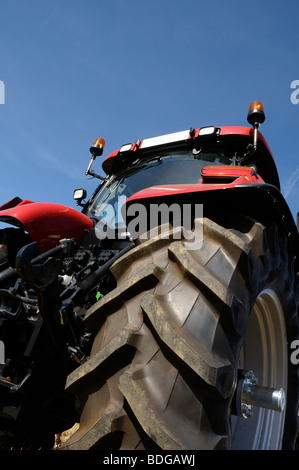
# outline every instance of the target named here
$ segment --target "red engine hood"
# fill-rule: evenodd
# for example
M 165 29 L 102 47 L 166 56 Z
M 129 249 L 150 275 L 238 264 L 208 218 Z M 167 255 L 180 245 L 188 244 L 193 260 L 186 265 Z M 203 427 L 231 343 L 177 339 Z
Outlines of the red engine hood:
M 64 238 L 74 238 L 81 244 L 85 231 L 93 226 L 93 222 L 83 214 L 76 210 L 66 206 L 54 203 L 37 203 L 32 201 L 26 200 L 21 201 L 16 199 L 16 205 L 12 206 L 13 202 L 9 201 L 0 207 L 0 220 L 9 224 L 23 228 L 28 232 L 33 241 L 38 242 L 41 253 L 58 245 L 59 241 Z

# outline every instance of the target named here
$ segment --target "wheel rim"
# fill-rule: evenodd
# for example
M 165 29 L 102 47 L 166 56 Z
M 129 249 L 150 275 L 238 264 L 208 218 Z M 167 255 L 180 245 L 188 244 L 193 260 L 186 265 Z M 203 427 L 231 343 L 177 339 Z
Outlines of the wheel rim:
M 270 289 L 266 289 L 261 292 L 256 301 L 249 318 L 247 330 L 240 357 L 239 365 L 240 369 L 253 371 L 258 380 L 258 384 L 266 387 L 281 388 L 287 393 L 287 341 L 284 316 L 281 304 L 275 292 Z M 283 435 L 285 415 L 285 411 L 279 412 L 263 408 L 254 407 L 252 418 L 232 417 L 232 449 L 280 449 Z

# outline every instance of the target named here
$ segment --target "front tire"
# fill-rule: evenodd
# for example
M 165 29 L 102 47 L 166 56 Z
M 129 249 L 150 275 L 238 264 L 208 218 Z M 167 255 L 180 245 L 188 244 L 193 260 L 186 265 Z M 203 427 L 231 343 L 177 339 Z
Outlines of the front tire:
M 82 410 L 79 430 L 64 444 L 63 449 L 162 449 L 166 450 L 201 449 L 270 449 L 293 448 L 296 434 L 298 388 L 297 369 L 290 361 L 292 342 L 298 338 L 297 297 L 293 255 L 289 250 L 287 237 L 275 224 L 257 221 L 244 217 L 226 217 L 223 222 L 204 219 L 196 219 L 193 240 L 177 239 L 178 229 L 167 231 L 162 227 L 160 235 L 143 242 L 113 265 L 111 270 L 117 282 L 117 287 L 87 311 L 85 324 L 96 337 L 89 360 L 68 377 L 67 388 L 80 397 Z M 240 369 L 253 369 L 262 386 L 286 389 L 287 401 L 286 408 L 282 413 L 262 408 L 254 410 L 254 418 L 245 419 L 234 415 L 236 391 Z M 199 234 L 203 233 L 202 244 Z

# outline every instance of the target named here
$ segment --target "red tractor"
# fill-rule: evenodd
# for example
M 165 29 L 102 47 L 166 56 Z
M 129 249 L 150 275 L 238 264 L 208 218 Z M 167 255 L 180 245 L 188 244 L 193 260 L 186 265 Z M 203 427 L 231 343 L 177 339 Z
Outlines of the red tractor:
M 296 444 L 298 401 L 298 232 L 290 211 L 280 191 L 279 177 L 270 149 L 258 129 L 265 117 L 261 102 L 252 102 L 247 117 L 251 127 L 203 127 L 128 144 L 108 156 L 102 163 L 106 177 L 98 176 L 90 166 L 103 153 L 104 141 L 98 138 L 91 148 L 91 160 L 86 173 L 100 179 L 101 183 L 87 201 L 85 190 L 76 190 L 74 196 L 81 211 L 57 204 L 37 203 L 16 197 L 0 207 L 0 220 L 14 227 L 4 227 L 0 235 L 0 337 L 3 353 L 0 359 L 0 449 L 52 449 L 54 436 L 77 425 L 76 431 L 58 447 L 62 449 L 155 450 L 243 449 L 294 449 Z

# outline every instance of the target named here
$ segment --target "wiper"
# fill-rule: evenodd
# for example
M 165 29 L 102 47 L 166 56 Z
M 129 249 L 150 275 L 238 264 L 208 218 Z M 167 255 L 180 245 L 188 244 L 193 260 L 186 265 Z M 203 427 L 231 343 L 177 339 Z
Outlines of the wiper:
M 152 160 L 148 160 L 139 164 L 136 164 L 130 168 L 126 170 L 121 178 L 120 182 L 123 182 L 127 177 L 127 176 L 144 168 L 151 168 L 160 165 L 162 162 L 162 158 L 160 157 L 156 157 Z M 152 162 L 155 160 L 157 160 L 157 162 L 155 163 L 150 165 L 147 163 Z

